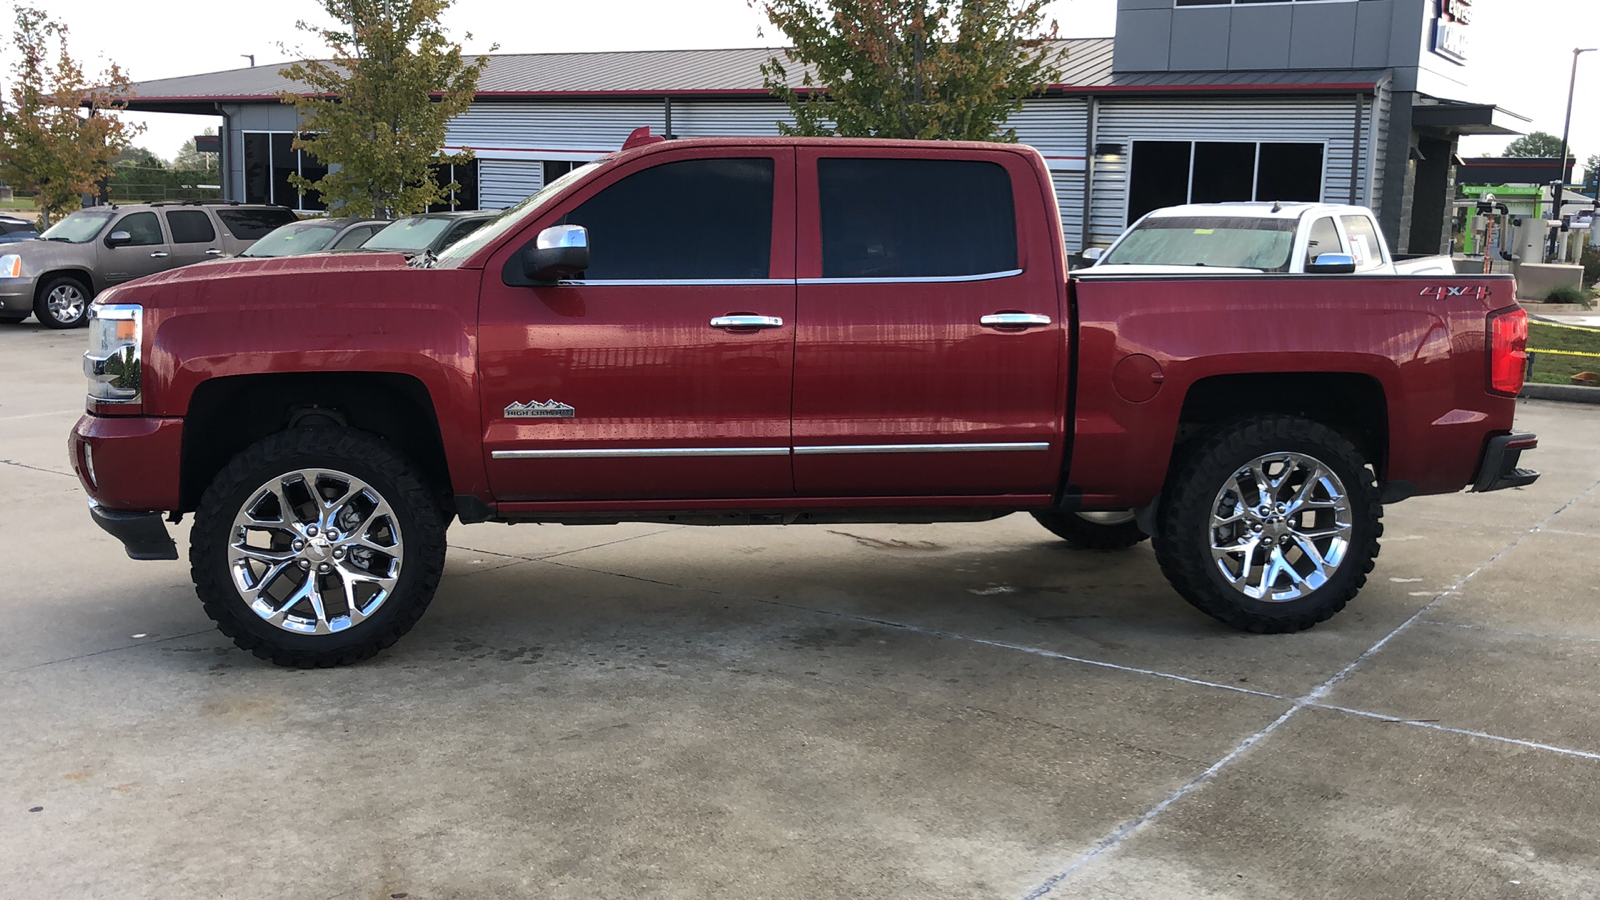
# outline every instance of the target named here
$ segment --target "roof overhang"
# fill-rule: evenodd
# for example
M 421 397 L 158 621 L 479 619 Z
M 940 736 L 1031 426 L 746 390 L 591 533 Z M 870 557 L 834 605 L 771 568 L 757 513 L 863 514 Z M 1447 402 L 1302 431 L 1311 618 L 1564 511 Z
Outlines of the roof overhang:
M 1490 104 L 1472 104 L 1449 102 L 1415 104 L 1412 109 L 1412 127 L 1437 129 L 1458 135 L 1517 135 L 1525 133 L 1523 129 L 1531 123 L 1529 119 Z

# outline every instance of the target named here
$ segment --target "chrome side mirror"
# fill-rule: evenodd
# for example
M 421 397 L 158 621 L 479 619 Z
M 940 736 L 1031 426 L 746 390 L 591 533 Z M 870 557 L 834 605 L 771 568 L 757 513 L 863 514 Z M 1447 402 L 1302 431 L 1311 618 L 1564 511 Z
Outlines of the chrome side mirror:
M 523 272 L 530 282 L 549 283 L 581 273 L 588 268 L 590 260 L 587 228 L 575 225 L 557 225 L 542 230 L 533 243 L 522 249 Z
M 1354 257 L 1348 254 L 1340 253 L 1325 253 L 1316 257 L 1306 268 L 1306 274 L 1353 274 L 1356 270 L 1356 265 Z
M 109 247 L 113 248 L 123 246 L 131 243 L 132 237 L 130 233 L 126 231 L 114 231 L 105 238 L 105 244 Z
M 1105 253 L 1105 249 L 1098 247 L 1091 247 L 1085 249 L 1079 254 L 1080 258 L 1092 265 L 1100 259 Z

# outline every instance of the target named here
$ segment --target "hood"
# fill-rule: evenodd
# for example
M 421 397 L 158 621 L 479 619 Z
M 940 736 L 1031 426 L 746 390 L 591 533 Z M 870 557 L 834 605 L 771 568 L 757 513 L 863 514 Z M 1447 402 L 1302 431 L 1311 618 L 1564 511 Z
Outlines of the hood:
M 207 261 L 173 269 L 139 279 L 131 284 L 152 286 L 161 285 L 176 285 L 202 281 L 206 282 L 223 279 L 262 278 L 277 276 L 334 275 L 406 268 L 406 258 L 398 253 L 376 253 L 356 254 L 315 253 L 288 257 L 230 258 Z
M 23 275 L 32 275 L 65 265 L 87 266 L 92 264 L 95 257 L 95 247 L 93 243 L 74 244 L 36 239 L 0 243 L 0 255 L 17 255 L 23 259 Z
M 1184 276 L 1209 275 L 1263 274 L 1260 269 L 1207 266 L 1140 265 L 1097 265 L 1089 268 L 1073 270 L 1073 276 L 1124 276 L 1147 275 L 1180 275 Z

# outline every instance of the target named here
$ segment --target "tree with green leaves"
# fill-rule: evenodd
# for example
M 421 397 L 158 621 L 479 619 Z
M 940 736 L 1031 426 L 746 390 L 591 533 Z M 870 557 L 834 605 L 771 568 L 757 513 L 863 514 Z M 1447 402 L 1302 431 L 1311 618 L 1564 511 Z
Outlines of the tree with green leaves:
M 1515 139 L 1504 150 L 1504 157 L 1531 158 L 1555 158 L 1561 154 L 1561 138 L 1539 130 Z
M 1585 170 L 1583 183 L 1587 191 L 1594 192 L 1600 184 L 1600 153 L 1589 156 L 1585 164 Z
M 172 169 L 177 170 L 199 172 L 215 172 L 219 167 L 218 153 L 199 152 L 195 139 L 191 138 L 183 143 L 172 163 Z M 216 136 L 216 128 L 206 127 L 202 133 L 203 136 Z
M 1056 37 L 1056 22 L 1043 22 L 1048 0 L 749 0 L 793 45 L 761 66 L 766 87 L 788 105 L 796 123 L 779 125 L 785 134 L 927 139 L 1015 141 L 1015 130 L 1003 126 L 1024 100 L 1058 80 L 1064 52 L 1048 42 Z M 799 67 L 802 73 L 798 88 L 792 82 L 790 68 Z
M 464 58 L 460 45 L 450 42 L 439 20 L 450 0 L 322 0 L 323 10 L 339 24 L 326 28 L 301 22 L 296 26 L 334 49 L 332 61 L 303 61 L 280 70 L 282 76 L 303 86 L 302 93 L 284 92 L 279 97 L 299 111 L 302 133 L 293 144 L 323 164 L 337 167 L 316 181 L 292 174 L 290 181 L 300 191 L 316 191 L 323 201 L 349 215 L 394 217 L 416 213 L 448 197 L 455 184 L 439 186 L 429 169 L 434 163 L 467 161 L 469 154 L 440 155 L 449 121 L 469 108 L 487 57 Z
M 80 63 L 71 56 L 67 46 L 68 28 L 37 8 L 16 6 L 13 47 L 18 57 L 11 67 L 12 85 L 0 109 L 0 180 L 34 194 L 42 225 L 48 225 L 57 215 L 79 208 L 84 194 L 103 193 L 104 183 L 113 174 L 112 163 L 144 128 L 123 121 L 115 112 L 124 108 L 131 93 L 129 78 L 113 62 L 91 82 Z

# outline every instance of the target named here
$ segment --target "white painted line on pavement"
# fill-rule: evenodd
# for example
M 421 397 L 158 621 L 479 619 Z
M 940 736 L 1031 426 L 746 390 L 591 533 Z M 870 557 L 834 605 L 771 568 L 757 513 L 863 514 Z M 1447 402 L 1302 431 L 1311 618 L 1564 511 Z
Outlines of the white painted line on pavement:
M 1596 760 L 1600 760 L 1600 753 L 1566 748 L 1548 744 L 1507 737 L 1478 731 L 1451 727 L 1432 722 L 1401 718 L 1388 715 L 1329 704 L 1313 703 L 1312 707 L 1333 711 L 1399 724 L 1409 725 L 1461 735 L 1468 736 L 1566 755 Z
M 67 410 L 7 416 L 0 416 L 0 421 L 11 421 L 55 416 L 70 415 L 81 415 L 84 411 L 80 408 Z

